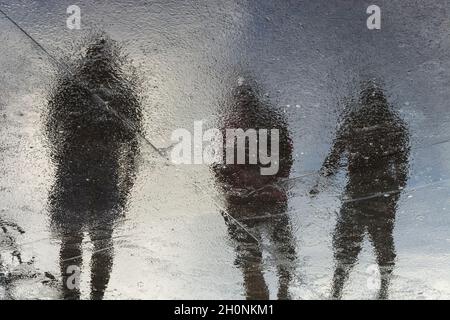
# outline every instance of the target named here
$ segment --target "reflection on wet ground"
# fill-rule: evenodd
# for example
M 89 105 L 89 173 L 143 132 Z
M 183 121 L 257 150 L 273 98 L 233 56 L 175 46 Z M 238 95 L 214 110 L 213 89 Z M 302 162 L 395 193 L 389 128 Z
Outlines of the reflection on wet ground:
M 257 130 L 270 128 L 279 130 L 280 141 L 279 152 L 279 169 L 276 175 L 260 175 L 261 159 L 258 159 L 257 164 L 237 164 L 237 151 L 235 146 L 235 164 L 217 165 L 213 168 L 220 186 L 225 194 L 227 211 L 222 213 L 228 228 L 229 235 L 233 240 L 237 257 L 236 263 L 242 271 L 247 299 L 269 299 L 269 294 L 263 273 L 261 238 L 261 233 L 269 233 L 271 239 L 275 245 L 275 252 L 271 252 L 277 261 L 278 299 L 289 299 L 288 289 L 295 267 L 295 243 L 291 230 L 290 219 L 287 213 L 287 196 L 284 190 L 275 186 L 279 179 L 288 177 L 292 166 L 292 143 L 285 120 L 266 102 L 261 101 L 249 80 L 241 79 L 246 83 L 241 83 L 234 91 L 224 111 L 223 120 L 223 137 L 226 145 L 226 129 L 240 128 L 244 130 L 253 129 Z M 245 155 L 248 163 L 250 155 L 249 145 L 247 143 Z M 269 143 L 270 155 L 275 154 Z
M 94 100 L 93 93 L 98 95 L 111 108 L 125 117 L 134 124 L 134 128 L 140 128 L 141 111 L 138 97 L 134 91 L 132 83 L 123 77 L 120 64 L 120 53 L 116 43 L 103 34 L 87 46 L 86 56 L 82 58 L 74 73 L 62 76 L 50 100 L 46 122 L 46 129 L 52 150 L 52 158 L 56 163 L 56 179 L 49 198 L 50 211 L 53 231 L 61 241 L 59 260 L 61 270 L 64 299 L 79 299 L 80 293 L 76 285 L 67 287 L 75 270 L 81 270 L 84 232 L 88 233 L 94 248 L 91 260 L 91 299 L 101 299 L 108 284 L 113 263 L 113 255 L 114 247 L 112 239 L 113 230 L 116 219 L 122 215 L 127 202 L 127 198 L 133 183 L 135 171 L 135 160 L 138 149 L 136 134 L 119 118 Z
M 412 5 L 401 0 L 382 1 L 382 30 L 366 30 L 364 6 L 358 1 L 273 2 L 269 0 L 251 1 L 194 1 L 162 3 L 111 1 L 106 5 L 82 0 L 82 30 L 75 31 L 60 27 L 65 20 L 59 3 L 50 1 L 42 5 L 28 0 L 0 5 L 9 18 L 0 13 L 1 41 L 0 87 L 0 298 L 114 299 L 118 298 L 293 299 L 316 298 L 450 298 L 448 263 L 450 152 L 448 122 L 449 37 L 448 4 L 442 1 Z M 261 175 L 261 165 L 198 165 L 176 166 L 165 159 L 172 130 L 190 127 L 196 121 L 217 122 L 217 128 L 276 129 L 280 131 L 279 170 L 275 175 Z M 78 269 L 81 278 L 72 282 Z
M 387 298 L 389 280 L 395 264 L 395 251 L 393 233 L 397 203 L 401 192 L 407 183 L 408 171 L 409 138 L 406 126 L 399 116 L 395 113 L 387 100 L 382 88 L 372 80 L 363 84 L 357 101 L 350 101 L 349 109 L 338 132 L 332 148 L 321 169 L 321 174 L 326 177 L 333 175 L 337 171 L 342 155 L 346 155 L 348 163 L 348 181 L 345 190 L 345 200 L 341 207 L 335 230 L 333 234 L 333 245 L 336 268 L 333 276 L 332 294 L 333 298 L 340 298 L 346 280 L 353 265 L 357 262 L 364 235 L 366 231 L 375 249 L 376 258 L 381 274 L 381 283 L 379 298 Z M 312 195 L 318 192 L 317 187 L 312 190 Z

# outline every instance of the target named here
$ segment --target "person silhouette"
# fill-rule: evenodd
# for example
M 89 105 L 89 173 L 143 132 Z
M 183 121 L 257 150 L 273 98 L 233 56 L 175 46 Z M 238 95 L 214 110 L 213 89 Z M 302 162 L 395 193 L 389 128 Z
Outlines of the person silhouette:
M 256 164 L 222 164 L 213 166 L 215 175 L 220 187 L 224 194 L 226 206 L 223 214 L 229 235 L 235 245 L 236 257 L 236 265 L 242 270 L 244 282 L 244 288 L 247 299 L 269 299 L 269 291 L 263 274 L 263 252 L 261 244 L 261 233 L 265 232 L 269 234 L 274 248 L 278 281 L 278 299 L 289 299 L 288 289 L 293 276 L 296 253 L 294 241 L 292 234 L 290 219 L 287 213 L 287 196 L 285 190 L 277 186 L 277 182 L 282 178 L 288 177 L 292 164 L 292 142 L 284 118 L 267 104 L 259 100 L 258 93 L 250 81 L 240 80 L 239 85 L 234 89 L 231 100 L 223 117 L 223 134 L 228 129 L 241 129 L 245 131 L 249 129 L 278 129 L 280 138 L 279 151 L 279 171 L 273 175 L 260 175 L 260 163 Z M 246 159 L 249 159 L 249 147 L 246 143 Z M 270 152 L 276 152 L 274 148 Z
M 141 130 L 141 108 L 133 82 L 125 77 L 122 70 L 120 50 L 116 43 L 103 34 L 94 39 L 73 73 L 62 76 L 49 100 L 45 128 L 51 151 L 51 158 L 55 165 L 55 181 L 49 196 L 49 210 L 52 230 L 61 241 L 59 259 L 62 281 L 62 298 L 67 299 L 80 299 L 80 291 L 73 278 L 74 270 L 81 268 L 82 261 L 84 232 L 88 233 L 93 246 L 91 261 L 91 299 L 102 299 L 109 281 L 113 260 L 113 232 L 115 223 L 125 210 L 128 196 L 133 185 L 136 166 L 136 160 L 139 150 L 137 135 Z M 107 108 L 98 103 L 99 98 L 106 104 Z M 120 117 L 128 119 L 127 125 Z
M 366 231 L 374 248 L 381 278 L 381 283 L 378 295 L 378 299 L 387 299 L 389 283 L 395 264 L 396 256 L 393 235 L 397 203 L 399 199 L 401 191 L 405 186 L 408 178 L 409 138 L 407 126 L 388 102 L 381 86 L 375 80 L 363 81 L 359 99 L 354 106 L 345 116 L 343 122 L 338 131 L 331 150 L 320 170 L 320 176 L 328 177 L 336 173 L 340 166 L 341 157 L 345 154 L 347 159 L 348 182 L 345 191 L 345 195 L 333 236 L 333 242 L 335 265 L 331 296 L 336 299 L 341 299 L 344 284 L 357 260 Z M 310 191 L 313 195 L 319 191 L 317 186 Z

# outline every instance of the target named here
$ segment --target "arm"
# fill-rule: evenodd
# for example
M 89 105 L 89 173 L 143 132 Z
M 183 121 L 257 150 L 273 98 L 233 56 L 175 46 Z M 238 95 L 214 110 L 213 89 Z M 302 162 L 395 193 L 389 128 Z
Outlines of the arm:
M 319 171 L 320 175 L 326 177 L 334 175 L 337 172 L 341 158 L 346 146 L 345 141 L 344 135 L 346 124 L 344 126 L 340 127 L 338 131 L 331 150 L 323 163 L 321 168 Z
M 310 191 L 310 194 L 313 195 L 318 194 L 319 190 L 320 177 L 328 177 L 333 175 L 337 172 L 342 155 L 344 153 L 346 145 L 344 135 L 346 124 L 345 124 L 339 128 L 331 150 L 327 157 L 322 165 L 321 169 L 319 171 L 319 177 L 317 181 Z

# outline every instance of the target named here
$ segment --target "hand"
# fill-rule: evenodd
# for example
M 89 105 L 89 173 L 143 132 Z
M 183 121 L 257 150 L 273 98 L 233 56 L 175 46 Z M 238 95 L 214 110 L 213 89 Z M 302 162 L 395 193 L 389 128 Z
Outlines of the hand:
M 321 174 L 318 176 L 315 183 L 311 189 L 310 188 L 309 194 L 311 198 L 315 198 L 320 191 L 321 190 L 321 186 L 323 186 L 323 178 Z
M 310 197 L 314 198 L 315 197 L 316 197 L 319 192 L 319 189 L 317 184 L 315 185 L 314 185 L 312 189 L 309 192 Z

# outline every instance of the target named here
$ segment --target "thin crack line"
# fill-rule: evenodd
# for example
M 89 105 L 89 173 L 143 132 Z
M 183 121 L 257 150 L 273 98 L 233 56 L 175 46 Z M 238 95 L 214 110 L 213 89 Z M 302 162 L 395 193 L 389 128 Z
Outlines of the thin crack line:
M 193 185 L 198 189 L 204 194 L 205 194 L 212 199 L 213 202 L 216 207 L 228 217 L 236 224 L 255 240 L 258 244 L 261 244 L 258 238 L 251 232 L 238 220 L 228 213 L 221 205 L 217 203 L 213 197 L 204 192 L 203 191 L 201 187 L 196 183 L 194 181 Z
M 165 159 L 168 160 L 159 148 L 158 148 L 142 134 L 139 131 L 132 123 L 118 112 L 111 107 L 99 96 L 91 90 L 81 81 L 75 80 L 80 85 L 82 89 L 88 91 L 93 98 L 96 103 L 102 106 L 111 113 L 124 123 L 127 127 L 145 141 L 161 156 Z M 36 40 L 25 30 L 11 18 L 0 8 L 0 12 L 22 32 L 40 49 L 48 56 L 49 56 L 54 63 L 67 74 L 72 77 L 74 77 L 74 74 L 66 64 L 60 61 L 54 56 L 50 53 Z
M 429 183 L 418 185 L 413 187 L 393 190 L 388 190 L 380 192 L 374 193 L 359 197 L 353 198 L 345 198 L 340 195 L 342 194 L 331 194 L 332 198 L 333 197 L 339 198 L 343 203 L 361 201 L 378 197 L 382 197 L 387 194 L 391 194 L 402 193 L 406 195 L 428 187 L 441 184 L 441 183 L 450 182 L 450 178 L 444 179 L 433 181 Z M 298 196 L 290 199 L 294 199 L 303 197 L 303 194 Z
M 360 201 L 366 200 L 379 197 L 384 197 L 387 195 L 395 194 L 399 193 L 404 192 L 404 194 L 409 194 L 428 187 L 450 181 L 450 179 L 445 179 L 443 180 L 439 180 L 409 188 L 406 188 L 394 190 L 390 190 L 382 192 L 374 193 L 366 196 L 354 198 L 347 199 L 343 199 L 343 202 L 346 203 Z
M 80 86 L 84 89 L 89 92 L 96 102 L 102 106 L 123 122 L 125 123 L 125 125 L 147 143 L 155 151 L 165 160 L 170 162 L 168 157 L 148 139 L 142 134 L 137 129 L 137 128 L 118 112 L 108 105 L 103 99 L 93 92 L 81 82 L 77 81 Z M 52 55 L 36 40 L 11 18 L 0 8 L 0 13 L 1 13 L 22 32 L 37 46 L 46 54 L 61 68 L 71 76 L 74 76 L 69 67 L 65 64 L 61 62 Z M 255 240 L 260 243 L 256 237 L 244 228 L 243 230 L 251 236 Z M 227 212 L 223 211 L 231 218 L 236 222 L 238 221 Z M 216 205 L 220 208 L 220 206 L 211 198 Z M 195 188 L 195 183 L 191 181 L 191 183 Z M 243 227 L 241 224 L 237 223 L 241 228 Z
M 110 245 L 112 246 L 105 247 L 100 249 L 94 250 L 91 251 L 91 254 L 93 254 L 105 251 L 112 249 L 114 249 L 114 245 Z M 59 260 L 62 262 L 66 262 L 71 261 L 76 259 L 84 257 L 82 256 L 84 255 L 79 255 L 70 258 Z

